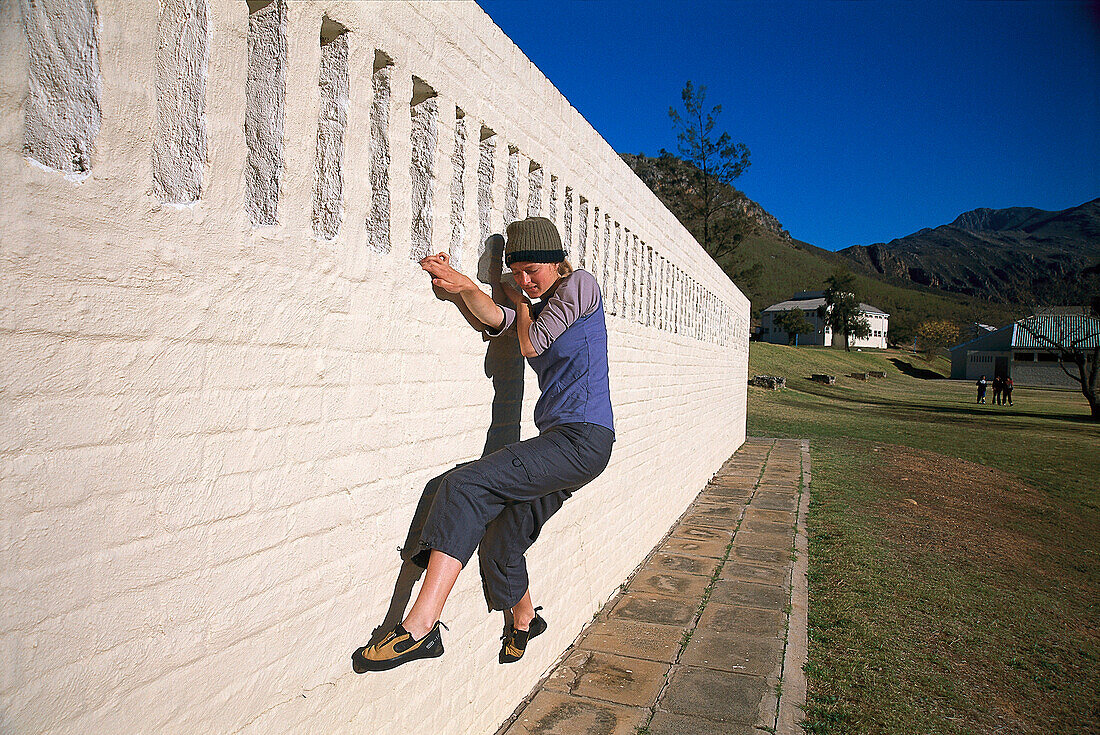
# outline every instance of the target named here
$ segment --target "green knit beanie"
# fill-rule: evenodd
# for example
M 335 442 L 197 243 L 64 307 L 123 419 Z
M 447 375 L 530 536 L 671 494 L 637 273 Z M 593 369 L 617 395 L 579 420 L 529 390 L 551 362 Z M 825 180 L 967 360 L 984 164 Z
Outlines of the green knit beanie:
M 507 241 L 505 249 L 505 263 L 509 266 L 516 262 L 553 263 L 564 261 L 566 257 L 559 234 L 553 222 L 545 217 L 529 217 L 529 218 L 512 222 L 506 227 Z

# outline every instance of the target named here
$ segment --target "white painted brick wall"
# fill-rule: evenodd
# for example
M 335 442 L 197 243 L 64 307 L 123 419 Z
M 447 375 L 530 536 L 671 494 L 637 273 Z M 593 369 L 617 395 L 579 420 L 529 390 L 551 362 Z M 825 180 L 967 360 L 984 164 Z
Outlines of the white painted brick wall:
M 0 3 L 0 331 L 4 359 L 0 373 L 0 657 L 0 732 L 489 733 L 502 721 L 745 436 L 748 301 L 601 138 L 475 4 L 466 2 L 290 2 L 288 17 L 287 107 L 277 226 L 252 229 L 244 205 L 247 4 L 209 0 L 208 149 L 200 200 L 186 207 L 161 204 L 154 193 L 151 154 L 156 127 L 155 68 L 159 4 L 97 0 L 102 119 L 88 176 L 78 181 L 34 163 L 22 151 L 29 53 L 19 3 Z M 580 197 L 600 213 L 600 255 L 606 250 L 603 215 L 635 235 L 730 309 L 733 328 L 702 340 L 645 325 L 646 313 L 609 317 L 609 348 L 618 440 L 608 471 L 563 506 L 529 554 L 536 604 L 544 604 L 551 628 L 519 666 L 496 664 L 501 618 L 486 615 L 476 568 L 463 573 L 445 612 L 447 655 L 385 674 L 355 676 L 348 657 L 385 615 L 400 562 L 397 553 L 426 480 L 482 452 L 495 393 L 484 368 L 486 345 L 449 303 L 435 299 L 421 270 L 409 259 L 411 122 L 408 106 L 414 73 L 439 92 L 439 141 L 435 159 L 433 248 L 449 250 L 454 108 L 461 107 L 467 119 L 463 266 L 473 274 L 478 250 L 477 144 L 482 124 L 497 132 L 491 230 L 503 232 L 509 144 L 520 151 L 519 213 L 527 211 L 529 161 L 543 167 L 542 210 L 548 212 L 551 176 L 557 177 L 557 219 L 562 222 L 566 186 L 574 195 L 573 243 L 579 242 Z M 312 232 L 321 18 L 325 14 L 348 28 L 350 78 L 343 220 L 334 241 L 321 241 Z M 371 75 L 376 48 L 394 58 L 390 123 L 391 253 L 369 252 Z M 526 370 L 521 435 L 530 437 L 537 383 Z

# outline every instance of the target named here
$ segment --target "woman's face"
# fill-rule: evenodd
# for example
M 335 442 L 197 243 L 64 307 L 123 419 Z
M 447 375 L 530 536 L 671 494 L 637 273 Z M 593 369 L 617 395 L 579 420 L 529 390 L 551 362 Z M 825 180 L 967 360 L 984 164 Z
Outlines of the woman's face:
M 559 279 L 558 267 L 556 263 L 542 263 L 516 262 L 509 266 L 518 287 L 530 298 L 539 298 L 550 290 Z

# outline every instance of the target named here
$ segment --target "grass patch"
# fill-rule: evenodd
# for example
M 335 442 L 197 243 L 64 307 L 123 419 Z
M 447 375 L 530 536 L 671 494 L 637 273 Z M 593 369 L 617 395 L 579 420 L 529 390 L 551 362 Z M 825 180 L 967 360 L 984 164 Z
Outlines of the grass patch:
M 946 372 L 944 363 L 929 365 L 902 353 L 858 353 L 752 344 L 749 374 L 783 374 L 789 387 L 778 393 L 749 388 L 749 434 L 810 438 L 814 464 L 809 517 L 810 596 L 807 731 L 817 733 L 1100 733 L 1100 584 L 1100 520 L 1097 509 L 1100 468 L 1100 427 L 1088 419 L 1088 407 L 1078 393 L 1017 388 L 1014 407 L 975 405 L 971 385 L 928 377 Z M 844 373 L 886 369 L 887 378 L 865 383 L 841 377 L 833 387 L 809 382 L 810 372 Z

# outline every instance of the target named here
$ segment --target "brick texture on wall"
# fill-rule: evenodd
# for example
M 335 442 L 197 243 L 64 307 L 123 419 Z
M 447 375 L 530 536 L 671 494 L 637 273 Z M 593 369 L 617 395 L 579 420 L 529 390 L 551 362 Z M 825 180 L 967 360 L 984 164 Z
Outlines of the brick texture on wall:
M 5 181 L 0 233 L 0 504 L 0 654 L 0 732 L 356 733 L 492 733 L 744 439 L 749 302 L 589 124 L 473 2 L 206 2 L 203 6 L 203 71 L 158 63 L 176 4 L 81 0 L 80 8 L 98 23 L 68 73 L 96 89 L 97 130 L 83 136 L 87 112 L 77 104 L 44 118 L 28 89 L 47 61 L 34 56 L 46 27 L 28 2 L 0 4 L 0 176 Z M 553 218 L 607 295 L 611 384 L 618 438 L 608 470 L 553 517 L 529 555 L 533 595 L 551 626 L 519 665 L 497 665 L 501 617 L 487 614 L 475 565 L 463 572 L 444 613 L 446 656 L 380 674 L 354 675 L 349 656 L 387 616 L 401 564 L 398 552 L 428 481 L 506 441 L 532 436 L 537 384 L 513 340 L 485 342 L 449 301 L 436 297 L 411 252 L 451 252 L 470 276 L 484 262 L 485 238 L 504 231 L 508 219 L 535 210 Z M 205 99 L 189 103 L 203 150 L 192 135 L 161 142 L 166 67 L 201 77 Z M 257 20 L 277 13 L 278 94 L 256 94 L 254 42 Z M 348 91 L 325 97 L 323 23 L 338 24 Z M 186 195 L 165 197 L 159 151 L 169 147 L 189 162 Z M 340 118 L 342 151 L 319 164 L 319 122 Z M 53 157 L 27 143 L 81 139 L 79 177 L 68 149 Z M 268 126 L 250 142 L 260 97 Z M 317 228 L 318 191 L 334 216 Z

